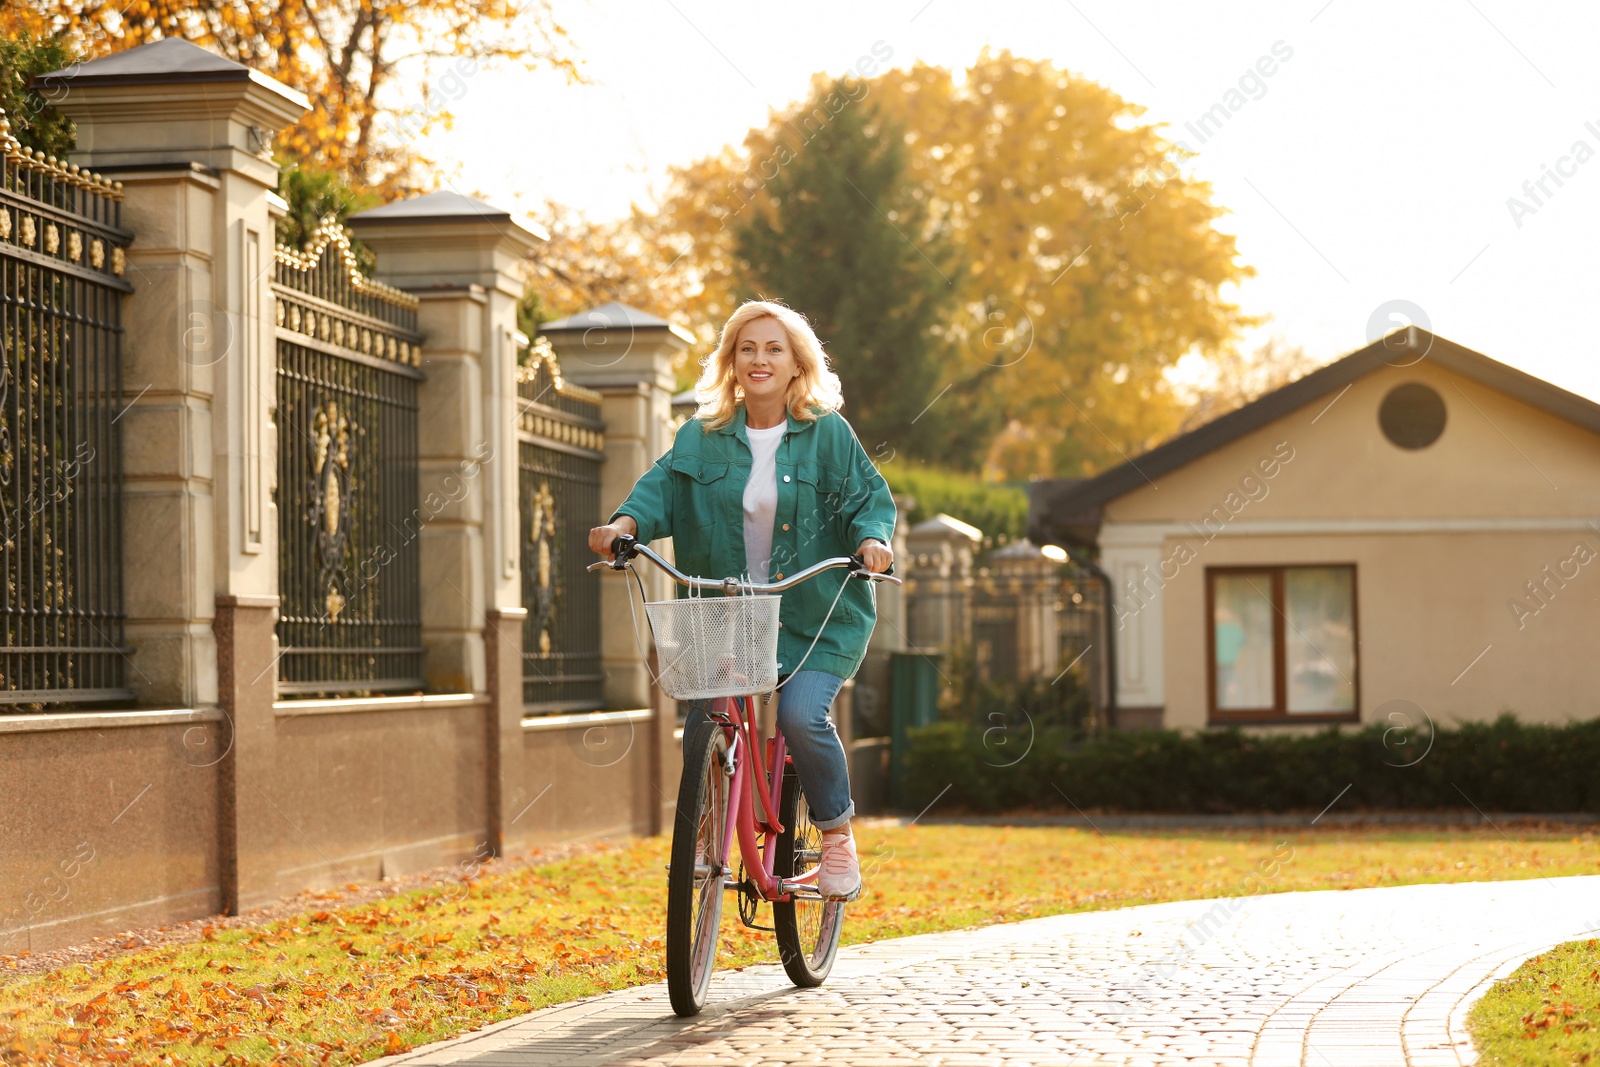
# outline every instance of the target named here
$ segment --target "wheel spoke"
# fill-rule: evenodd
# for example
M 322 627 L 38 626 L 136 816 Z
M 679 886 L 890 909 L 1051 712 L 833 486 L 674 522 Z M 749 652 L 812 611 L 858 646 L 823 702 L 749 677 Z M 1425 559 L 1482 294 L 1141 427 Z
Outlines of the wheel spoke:
M 842 902 L 821 900 L 815 885 L 821 858 L 821 831 L 814 825 L 798 779 L 789 768 L 784 783 L 781 818 L 789 829 L 780 837 L 777 862 L 785 881 L 794 887 L 787 901 L 773 903 L 775 926 L 784 968 L 795 985 L 806 988 L 819 986 L 831 971 L 839 941 L 845 906 Z
M 809 808 L 802 796 L 799 802 L 794 830 L 793 873 L 795 877 L 814 876 L 821 857 L 821 836 L 809 818 Z M 801 937 L 801 943 L 810 962 L 815 964 L 826 950 L 822 937 L 827 902 L 799 897 L 795 897 L 795 914 Z
M 708 979 L 715 955 L 720 916 L 722 891 L 719 865 L 722 860 L 722 837 L 726 811 L 724 786 L 725 780 L 719 761 L 713 758 L 708 765 L 706 784 L 706 798 L 697 830 L 697 854 L 707 862 L 696 864 L 696 896 L 695 945 L 691 979 L 698 990 Z
M 666 950 L 669 996 L 674 1011 L 684 1018 L 699 1013 L 706 999 L 719 941 L 723 877 L 726 861 L 726 818 L 729 786 L 719 755 L 726 742 L 718 731 L 711 729 L 698 732 L 685 750 L 685 775 L 681 779 L 669 876 Z

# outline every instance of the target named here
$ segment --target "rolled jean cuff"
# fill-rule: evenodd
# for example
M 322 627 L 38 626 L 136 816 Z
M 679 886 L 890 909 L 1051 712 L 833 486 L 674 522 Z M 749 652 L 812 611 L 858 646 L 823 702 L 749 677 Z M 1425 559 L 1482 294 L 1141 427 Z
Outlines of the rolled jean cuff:
M 855 806 L 852 800 L 842 814 L 832 819 L 825 820 L 811 819 L 812 825 L 820 831 L 832 830 L 844 825 L 852 819 L 855 813 Z

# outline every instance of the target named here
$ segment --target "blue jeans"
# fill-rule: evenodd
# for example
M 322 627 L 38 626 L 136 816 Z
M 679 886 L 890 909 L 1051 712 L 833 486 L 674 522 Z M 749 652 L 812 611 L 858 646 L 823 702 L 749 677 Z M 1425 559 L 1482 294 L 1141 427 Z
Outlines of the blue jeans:
M 797 773 L 813 825 L 820 830 L 830 830 L 846 824 L 856 812 L 850 794 L 846 753 L 828 711 L 845 679 L 823 671 L 801 670 L 787 677 L 778 693 L 778 723 Z M 683 737 L 691 738 L 699 724 L 706 721 L 710 701 L 689 701 Z

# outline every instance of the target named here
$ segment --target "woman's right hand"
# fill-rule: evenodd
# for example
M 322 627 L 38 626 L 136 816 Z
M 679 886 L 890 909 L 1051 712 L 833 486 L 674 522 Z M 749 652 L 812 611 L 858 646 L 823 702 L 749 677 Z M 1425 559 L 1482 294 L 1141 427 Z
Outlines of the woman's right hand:
M 623 515 L 618 518 L 616 522 L 590 529 L 588 542 L 591 550 L 602 556 L 613 556 L 612 545 L 616 538 L 623 535 L 636 536 L 638 532 L 637 524 L 631 516 Z

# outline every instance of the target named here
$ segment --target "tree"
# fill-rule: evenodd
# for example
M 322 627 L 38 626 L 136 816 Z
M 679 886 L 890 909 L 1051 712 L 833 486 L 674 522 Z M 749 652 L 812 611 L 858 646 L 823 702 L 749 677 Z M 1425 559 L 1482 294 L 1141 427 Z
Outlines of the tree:
M 73 56 L 61 41 L 41 36 L 35 31 L 20 29 L 13 34 L 0 36 L 0 101 L 12 134 L 25 147 L 62 158 L 73 147 L 75 139 L 73 124 L 54 109 L 43 95 L 26 86 L 30 78 L 72 64 Z
M 1319 364 L 1305 353 L 1302 347 L 1288 345 L 1283 339 L 1274 337 L 1267 340 L 1248 355 L 1234 349 L 1226 350 L 1210 361 L 1207 378 L 1189 387 L 1188 410 L 1179 429 L 1184 432 L 1196 428 L 1298 379 L 1318 368 Z
M 851 423 L 868 450 L 882 456 L 901 452 L 933 460 L 959 456 L 966 445 L 945 411 L 920 418 L 948 384 L 942 338 L 934 334 L 961 274 L 944 240 L 925 223 L 926 207 L 911 196 L 902 128 L 860 98 L 865 82 L 821 84 L 804 108 L 817 127 L 789 129 L 780 142 L 780 167 L 766 187 L 764 202 L 738 220 L 733 233 L 738 298 L 780 299 L 809 317 L 842 380 Z
M 519 328 L 531 336 L 541 323 L 616 301 L 682 324 L 687 323 L 682 311 L 691 302 L 683 287 L 685 276 L 672 268 L 680 259 L 681 249 L 674 247 L 669 238 L 643 233 L 628 220 L 596 222 L 559 203 L 547 201 L 538 215 L 550 233 L 550 239 L 524 266 L 525 291 L 519 306 Z M 699 351 L 685 351 L 673 361 L 679 390 L 691 386 L 698 374 Z M 703 320 L 696 331 L 704 349 L 712 343 L 715 331 Z
M 1183 154 L 1152 125 L 1136 121 L 1143 110 L 1099 85 L 1043 62 L 986 50 L 960 80 L 947 69 L 921 64 L 867 81 L 869 99 L 905 127 L 911 197 L 924 207 L 924 234 L 948 233 L 968 268 L 957 286 L 956 314 L 941 326 L 957 358 L 951 375 L 975 422 L 1022 427 L 996 443 L 974 441 L 970 452 L 1004 476 L 1087 473 L 1114 464 L 1172 434 L 1182 422 L 1183 405 L 1165 372 L 1190 351 L 1213 358 L 1228 350 L 1249 320 L 1222 294 L 1254 271 L 1237 262 L 1233 238 L 1214 228 L 1222 210 L 1212 203 L 1210 187 L 1182 173 Z M 806 127 L 802 104 L 774 114 L 767 126 L 749 131 L 740 150 L 730 149 L 673 171 L 659 213 L 636 210 L 632 222 L 645 236 L 689 251 L 674 267 L 694 317 L 720 321 L 737 297 L 734 231 L 744 216 L 769 209 L 781 141 L 790 126 Z
M 435 125 L 450 123 L 450 106 L 467 94 L 471 79 L 484 64 L 502 61 L 557 68 L 576 78 L 577 67 L 547 0 L 119 0 L 21 0 L 0 6 L 0 38 L 28 32 L 54 37 L 79 59 L 90 59 L 162 38 L 183 37 L 290 85 L 309 96 L 313 110 L 279 141 L 286 157 L 339 174 L 350 186 L 376 191 L 386 199 L 427 186 L 435 163 L 420 154 L 415 140 Z
M 323 220 L 331 217 L 343 221 L 348 215 L 381 205 L 383 199 L 374 192 L 352 188 L 337 171 L 317 165 L 279 157 L 279 191 L 290 207 L 277 224 L 277 243 L 292 247 L 304 247 Z M 352 235 L 349 242 L 357 265 L 365 273 L 370 274 L 375 266 L 375 259 L 365 245 Z
M 904 117 L 913 137 L 913 171 L 931 202 L 966 248 L 973 270 L 963 293 L 965 350 L 973 367 L 1004 365 L 991 380 L 995 405 L 1034 432 L 1033 453 L 1001 458 L 1006 475 L 1086 473 L 1120 461 L 1174 432 L 1183 412 L 1164 372 L 1188 351 L 1214 356 L 1226 348 L 1245 319 L 1221 295 L 1222 288 L 1252 272 L 1236 263 L 1233 240 L 1213 227 L 1219 214 L 1206 185 L 1187 179 L 1173 160 L 1179 154 L 1152 125 L 1136 122 L 1141 109 L 1101 86 L 1043 62 L 985 51 L 959 85 L 947 70 L 921 65 L 880 77 L 882 106 Z

